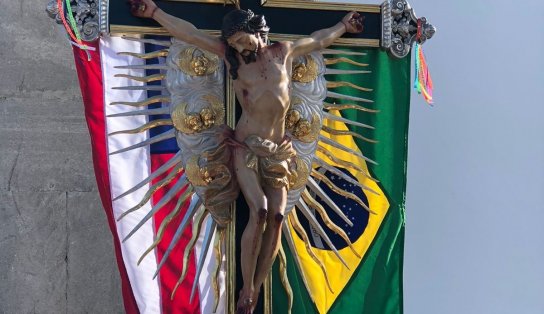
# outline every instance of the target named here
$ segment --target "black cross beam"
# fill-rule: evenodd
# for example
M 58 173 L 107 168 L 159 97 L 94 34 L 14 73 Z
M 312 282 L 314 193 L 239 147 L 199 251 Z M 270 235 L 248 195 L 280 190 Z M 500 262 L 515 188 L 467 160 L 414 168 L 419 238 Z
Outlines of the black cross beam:
M 241 9 L 251 9 L 255 14 L 264 14 L 272 33 L 290 35 L 308 35 L 319 29 L 332 26 L 339 22 L 348 11 L 357 11 L 365 17 L 364 24 L 364 31 L 359 34 L 344 34 L 344 38 L 380 40 L 382 34 L 380 5 L 330 4 L 308 0 L 241 0 Z M 218 1 L 214 4 L 204 0 L 199 2 L 195 0 L 195 2 L 179 1 L 156 1 L 157 5 L 166 12 L 190 22 L 200 29 L 209 30 L 220 30 L 223 16 L 233 9 L 232 5 L 224 5 Z M 121 26 L 151 27 L 155 28 L 161 25 L 150 19 L 143 19 L 135 17 L 130 14 L 129 5 L 123 0 L 110 1 L 109 16 L 110 27 L 114 28 Z

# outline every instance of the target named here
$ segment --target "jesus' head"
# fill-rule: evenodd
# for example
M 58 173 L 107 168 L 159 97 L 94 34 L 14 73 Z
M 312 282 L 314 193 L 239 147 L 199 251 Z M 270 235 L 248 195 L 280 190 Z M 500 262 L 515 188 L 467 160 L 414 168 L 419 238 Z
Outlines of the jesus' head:
M 223 20 L 222 33 L 221 37 L 227 46 L 226 54 L 226 58 L 231 67 L 230 73 L 233 79 L 237 79 L 238 75 L 237 72 L 239 65 L 237 54 L 243 59 L 246 64 L 256 61 L 256 57 L 259 49 L 266 45 L 268 37 L 269 28 L 266 24 L 264 16 L 260 15 L 256 15 L 250 10 L 233 10 L 226 15 Z

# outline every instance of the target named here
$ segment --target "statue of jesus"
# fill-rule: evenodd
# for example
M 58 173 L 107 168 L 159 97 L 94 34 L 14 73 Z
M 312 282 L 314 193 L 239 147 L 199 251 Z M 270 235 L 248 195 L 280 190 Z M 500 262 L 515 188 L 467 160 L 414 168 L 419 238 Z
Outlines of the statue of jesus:
M 155 19 L 176 38 L 217 55 L 223 59 L 233 80 L 235 93 L 242 108 L 242 114 L 235 128 L 234 166 L 238 183 L 250 209 L 249 221 L 243 233 L 241 243 L 241 265 L 243 284 L 237 304 L 237 314 L 252 314 L 261 287 L 271 268 L 279 249 L 281 236 L 281 226 L 284 218 L 290 175 L 290 163 L 295 156 L 295 152 L 285 131 L 285 120 L 290 101 L 292 62 L 296 58 L 327 47 L 346 32 L 355 33 L 363 32 L 362 17 L 356 12 L 349 13 L 338 23 L 332 27 L 316 31 L 308 37 L 293 41 L 283 41 L 268 45 L 268 29 L 264 16 L 252 12 L 238 9 L 229 12 L 223 20 L 221 37 L 214 37 L 197 29 L 191 23 L 165 13 L 151 0 L 130 0 L 132 14 L 139 17 Z

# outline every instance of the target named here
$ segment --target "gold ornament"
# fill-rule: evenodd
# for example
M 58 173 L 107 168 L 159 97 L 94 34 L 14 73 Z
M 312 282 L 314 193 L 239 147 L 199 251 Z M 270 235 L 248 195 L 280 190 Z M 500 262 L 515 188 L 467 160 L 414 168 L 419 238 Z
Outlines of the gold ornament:
M 200 155 L 195 155 L 188 159 L 185 169 L 185 171 L 187 178 L 192 185 L 198 187 L 206 186 L 213 180 L 209 175 L 209 173 L 206 168 L 200 168 L 199 163 Z
M 290 169 L 290 170 L 292 174 L 292 179 L 290 183 L 290 189 L 295 190 L 304 187 L 306 184 L 310 175 L 310 171 L 306 163 L 300 158 L 296 157 L 295 161 L 296 169 Z
M 220 125 L 225 123 L 225 108 L 223 103 L 218 97 L 211 95 L 206 95 L 201 97 L 210 104 L 212 108 L 206 108 L 201 111 L 201 115 L 205 125 L 206 125 L 206 121 L 211 121 L 210 113 L 209 115 L 208 110 L 210 110 L 213 115 L 213 119 L 214 121 L 210 127 L 214 125 Z
M 301 118 L 301 115 L 299 111 L 297 110 L 291 109 L 290 111 L 289 109 L 286 115 L 286 121 L 285 119 L 286 129 L 287 129 L 292 132 L 293 132 L 294 128 Z
M 185 74 L 191 76 L 203 76 L 212 74 L 218 70 L 219 64 L 219 58 L 215 55 L 208 52 L 203 51 L 195 47 L 187 48 L 180 53 L 178 57 L 177 64 L 180 70 Z
M 303 119 L 298 122 L 293 131 L 293 135 L 297 138 L 303 137 L 308 135 L 310 133 L 311 129 L 311 125 L 309 121 L 305 119 Z
M 207 108 L 206 108 L 201 111 L 200 115 L 203 125 L 203 127 L 207 129 L 208 128 L 212 127 L 215 123 L 215 115 L 211 109 Z
M 312 118 L 310 122 L 306 119 L 300 118 L 301 115 L 299 111 L 293 109 L 288 111 L 286 118 L 286 127 L 291 133 L 295 139 L 305 143 L 311 143 L 317 141 L 322 125 L 319 117 L 316 113 L 312 113 Z
M 205 107 L 199 112 L 193 112 L 187 113 L 186 110 L 188 105 L 185 103 L 178 104 L 173 111 L 171 115 L 174 127 L 179 131 L 188 134 L 194 134 L 224 123 L 225 116 L 225 112 L 223 104 L 216 96 L 207 95 L 202 98 L 207 101 L 210 106 Z
M 292 76 L 292 80 L 296 82 L 304 83 L 308 83 L 314 81 L 318 76 L 318 66 L 316 61 L 309 55 L 305 55 L 305 63 L 301 63 L 293 64 Z

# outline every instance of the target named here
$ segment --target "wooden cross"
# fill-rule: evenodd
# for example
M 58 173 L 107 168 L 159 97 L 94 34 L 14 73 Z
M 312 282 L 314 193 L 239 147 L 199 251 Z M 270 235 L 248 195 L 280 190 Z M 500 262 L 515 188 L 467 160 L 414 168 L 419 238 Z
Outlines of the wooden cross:
M 388 50 L 393 57 L 402 58 L 408 55 L 414 42 L 423 43 L 434 35 L 436 28 L 428 22 L 425 17 L 418 18 L 407 0 L 385 0 L 381 5 L 371 4 L 350 4 L 308 0 L 244 0 L 242 9 L 251 9 L 257 14 L 264 14 L 271 28 L 270 39 L 275 40 L 292 40 L 309 35 L 316 30 L 334 25 L 343 18 L 347 11 L 356 11 L 364 16 L 364 31 L 359 34 L 346 33 L 334 43 L 338 45 L 381 48 Z M 99 32 L 105 33 L 168 34 L 156 22 L 150 19 L 140 19 L 131 15 L 125 1 L 87 0 L 99 2 L 100 10 L 100 17 L 97 13 L 88 17 L 89 13 L 81 15 L 84 19 L 97 22 L 96 32 L 93 31 L 90 37 L 96 38 Z M 169 1 L 158 1 L 158 6 L 167 12 L 190 22 L 198 28 L 219 35 L 223 17 L 233 7 L 224 5 L 224 0 L 171 0 Z M 80 27 L 84 25 L 82 20 Z
M 340 44 L 373 47 L 379 47 L 381 35 L 381 5 L 375 5 L 330 3 L 305 0 L 248 0 L 240 2 L 243 10 L 249 9 L 258 14 L 262 14 L 267 18 L 267 23 L 271 28 L 270 37 L 276 39 L 293 39 L 311 34 L 315 30 L 332 26 L 340 21 L 348 11 L 357 11 L 365 17 L 364 24 L 365 30 L 359 34 L 351 34 L 347 33 L 336 43 Z M 220 31 L 223 17 L 226 13 L 233 9 L 232 5 L 224 5 L 222 0 L 194 0 L 190 1 L 180 0 L 158 1 L 157 5 L 166 12 L 190 22 L 200 29 L 212 31 Z M 155 21 L 148 19 L 140 19 L 131 15 L 127 4 L 123 1 L 111 1 L 109 10 L 110 14 L 109 21 L 111 33 L 139 33 L 164 34 L 164 32 Z

